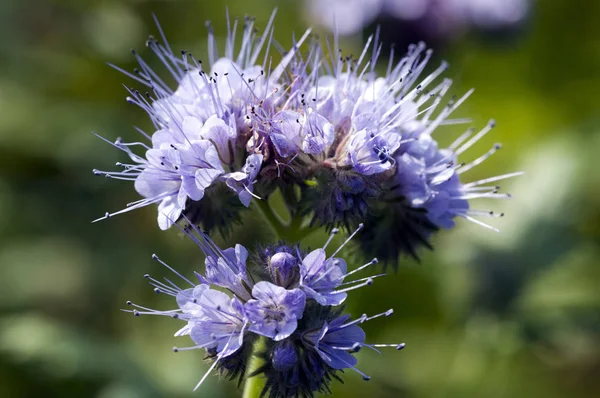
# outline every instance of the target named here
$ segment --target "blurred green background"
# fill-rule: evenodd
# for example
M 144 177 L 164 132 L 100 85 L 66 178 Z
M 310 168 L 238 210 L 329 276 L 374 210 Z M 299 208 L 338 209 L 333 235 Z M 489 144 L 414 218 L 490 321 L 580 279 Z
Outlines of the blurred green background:
M 143 40 L 156 31 L 151 15 L 156 13 L 173 47 L 206 53 L 204 20 L 213 20 L 217 34 L 225 32 L 225 3 L 232 16 L 254 15 L 263 28 L 275 3 L 279 6 L 275 37 L 285 47 L 310 24 L 302 2 L 257 0 L 203 1 L 149 1 L 1 0 L 0 11 L 0 397 L 236 397 L 235 385 L 211 377 L 196 395 L 190 391 L 207 368 L 200 352 L 172 353 L 171 346 L 186 345 L 172 336 L 179 324 L 163 317 L 134 317 L 120 311 L 127 299 L 164 310 L 174 305 L 167 297 L 155 295 L 142 277 L 144 273 L 167 275 L 150 257 L 154 252 L 187 275 L 203 266 L 199 250 L 175 231 L 160 232 L 155 223 L 156 208 L 147 208 L 92 225 L 90 221 L 137 198 L 131 184 L 94 177 L 91 168 L 109 168 L 124 156 L 92 135 L 92 130 L 110 139 L 137 137 L 132 125 L 150 126 L 143 111 L 125 102 L 122 83 L 133 83 L 104 63 L 109 61 L 130 70 L 135 65 L 129 50 L 133 46 L 149 57 Z M 476 92 L 459 111 L 460 117 L 472 117 L 477 127 L 494 117 L 499 127 L 463 159 L 474 159 L 494 142 L 502 142 L 505 149 L 467 175 L 473 180 L 522 168 L 527 174 L 504 185 L 515 199 L 479 205 L 507 213 L 493 224 L 503 231 L 497 234 L 460 220 L 457 229 L 440 233 L 435 239 L 436 252 L 424 252 L 420 265 L 407 258 L 399 272 L 351 295 L 347 309 L 356 315 L 396 308 L 395 316 L 364 325 L 372 342 L 407 342 L 405 351 L 359 352 L 359 367 L 374 378 L 367 384 L 350 371 L 333 389 L 334 396 L 437 397 L 600 397 L 600 189 L 600 3 L 591 0 L 535 1 L 529 20 L 518 32 L 500 38 L 466 31 L 440 46 L 434 64 L 443 58 L 450 60 L 455 94 L 475 86 Z M 271 233 L 258 216 L 249 213 L 244 224 L 227 243 L 269 241 Z M 359 53 L 363 38 L 356 36 L 343 40 L 345 51 Z M 323 236 L 315 233 L 304 245 L 321 245 Z M 436 138 L 448 143 L 452 137 L 441 130 Z

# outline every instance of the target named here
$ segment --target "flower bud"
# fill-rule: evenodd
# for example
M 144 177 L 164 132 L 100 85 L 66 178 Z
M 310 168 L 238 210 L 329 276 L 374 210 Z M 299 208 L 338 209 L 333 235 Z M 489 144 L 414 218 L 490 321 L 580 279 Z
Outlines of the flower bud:
M 291 287 L 297 283 L 299 279 L 299 267 L 297 258 L 292 254 L 285 252 L 278 252 L 269 258 L 269 270 L 274 283 L 283 287 Z

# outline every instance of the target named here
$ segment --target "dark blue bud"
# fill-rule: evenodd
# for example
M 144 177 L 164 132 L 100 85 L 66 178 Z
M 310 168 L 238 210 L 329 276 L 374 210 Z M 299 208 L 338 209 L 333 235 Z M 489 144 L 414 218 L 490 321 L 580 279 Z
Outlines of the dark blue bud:
M 298 361 L 298 355 L 295 348 L 293 343 L 287 339 L 276 345 L 273 352 L 273 356 L 272 360 L 274 369 L 281 372 L 287 371 L 291 369 L 295 366 Z

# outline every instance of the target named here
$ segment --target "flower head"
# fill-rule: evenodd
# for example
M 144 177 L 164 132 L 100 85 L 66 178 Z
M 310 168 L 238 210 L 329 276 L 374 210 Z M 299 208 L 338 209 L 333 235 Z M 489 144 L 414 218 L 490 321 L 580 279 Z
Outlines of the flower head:
M 180 57 L 171 50 L 159 26 L 162 43 L 152 37 L 147 41 L 147 45 L 177 82 L 175 90 L 171 89 L 156 72 L 134 51 L 139 67 L 132 73 L 116 68 L 149 90 L 145 95 L 131 87 L 127 101 L 140 107 L 149 115 L 156 129 L 151 133 L 138 130 L 148 142 L 125 143 L 118 139 L 113 145 L 127 153 L 132 162 L 128 164 L 117 163 L 124 169 L 117 172 L 94 170 L 95 174 L 117 179 L 134 181 L 136 190 L 144 199 L 130 204 L 123 210 L 106 214 L 102 219 L 154 203 L 159 204 L 158 217 L 160 229 L 168 229 L 183 214 L 205 227 L 218 226 L 222 232 L 240 209 L 230 205 L 225 211 L 209 213 L 202 208 L 218 207 L 211 201 L 218 200 L 229 203 L 219 195 L 204 195 L 209 189 L 222 184 L 230 188 L 244 206 L 248 206 L 254 194 L 253 188 L 263 160 L 262 154 L 249 154 L 244 151 L 251 134 L 247 121 L 249 109 L 260 108 L 271 109 L 283 99 L 278 94 L 281 77 L 297 50 L 296 45 L 272 70 L 267 62 L 274 12 L 263 34 L 258 36 L 254 28 L 254 20 L 248 17 L 244 21 L 241 45 L 238 52 L 234 54 L 238 20 L 228 30 L 225 55 L 218 57 L 215 36 L 209 23 L 208 62 L 204 64 L 186 51 L 182 51 Z M 135 153 L 132 148 L 140 146 L 146 150 L 145 157 Z M 195 217 L 212 217 L 206 221 Z M 257 64 L 264 53 L 261 64 Z
M 349 272 L 343 259 L 335 257 L 353 236 L 349 238 L 328 257 L 324 252 L 338 231 L 334 230 L 323 247 L 305 255 L 298 247 L 281 244 L 269 246 L 250 256 L 246 248 L 239 244 L 224 250 L 220 248 L 202 231 L 192 224 L 184 227 L 176 226 L 200 248 L 206 257 L 206 274 L 195 273 L 195 282 L 185 277 L 155 255 L 152 257 L 190 287 L 183 288 L 166 277 L 162 281 L 146 275 L 155 292 L 174 297 L 177 308 L 170 310 L 155 310 L 128 302 L 135 315 L 157 315 L 173 317 L 183 323 L 175 333 L 177 337 L 189 336 L 193 342 L 192 347 L 174 348 L 174 352 L 202 349 L 213 362 L 208 373 L 203 376 L 197 387 L 203 382 L 213 368 L 232 379 L 237 378 L 241 381 L 252 352 L 251 347 L 257 338 L 267 338 L 266 351 L 260 354 L 266 358 L 266 364 L 256 372 L 263 373 L 269 380 L 265 388 L 271 396 L 310 395 L 317 391 L 326 391 L 332 378 L 337 378 L 336 372 L 347 368 L 355 370 L 356 361 L 352 353 L 362 346 L 375 347 L 365 344 L 365 336 L 358 324 L 373 318 L 363 317 L 351 322 L 348 315 L 341 315 L 341 310 L 332 310 L 346 298 L 348 292 L 373 283 L 373 279 L 379 275 L 348 281 L 347 277 L 376 263 L 376 259 Z
M 376 69 L 381 48 L 377 34 L 371 37 L 358 57 L 342 57 L 336 41 L 328 58 L 319 43 L 314 43 L 307 59 L 295 63 L 285 109 L 276 114 L 271 122 L 257 127 L 255 131 L 263 134 L 264 141 L 271 143 L 279 158 L 278 164 L 285 164 L 298 176 L 294 181 L 282 176 L 282 183 L 299 185 L 301 190 L 300 211 L 312 217 L 312 223 L 323 224 L 329 229 L 341 226 L 351 230 L 363 221 L 371 225 L 385 224 L 387 229 L 380 231 L 372 230 L 361 238 L 361 245 L 368 257 L 379 256 L 387 263 L 396 264 L 401 252 L 417 257 L 416 247 L 420 244 L 429 245 L 428 239 L 436 229 L 454 227 L 456 216 L 485 226 L 476 216 L 496 216 L 493 212 L 471 209 L 470 200 L 482 198 L 501 199 L 511 195 L 498 193 L 498 187 L 484 184 L 520 174 L 511 173 L 466 184 L 461 175 L 485 161 L 501 147 L 497 144 L 485 154 L 469 163 L 459 163 L 459 156 L 488 133 L 495 123 L 490 124 L 476 134 L 470 129 L 448 148 L 440 148 L 432 135 L 444 125 L 468 123 L 469 119 L 452 119 L 452 114 L 470 95 L 472 90 L 442 107 L 443 99 L 450 89 L 452 80 L 440 78 L 449 66 L 444 62 L 429 75 L 421 76 L 433 54 L 423 43 L 410 46 L 406 55 L 395 61 L 392 53 L 385 75 L 378 76 Z

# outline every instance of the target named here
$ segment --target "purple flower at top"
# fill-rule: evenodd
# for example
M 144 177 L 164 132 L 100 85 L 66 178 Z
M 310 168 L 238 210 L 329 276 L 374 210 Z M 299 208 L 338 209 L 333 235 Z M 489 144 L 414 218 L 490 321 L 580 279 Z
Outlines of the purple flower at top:
M 531 5 L 529 0 L 511 0 L 505 1 L 487 0 L 331 0 L 306 0 L 309 17 L 311 21 L 316 20 L 318 24 L 343 36 L 357 34 L 371 24 L 379 20 L 393 24 L 396 31 L 409 29 L 412 36 L 416 35 L 428 37 L 432 40 L 442 38 L 445 34 L 449 39 L 458 36 L 460 32 L 474 25 L 479 28 L 488 29 L 517 26 L 524 21 L 529 13 Z
M 287 110 L 283 110 L 274 115 L 272 121 L 271 130 L 269 134 L 270 139 L 279 155 L 283 157 L 290 157 L 298 153 L 298 152 L 302 146 L 302 125 L 301 121 L 303 118 L 302 114 L 294 111 Z
M 134 154 L 128 145 L 118 141 L 113 145 L 126 152 L 135 163 L 130 165 L 122 165 L 125 171 L 119 172 L 105 172 L 94 170 L 95 174 L 105 175 L 112 178 L 128 180 L 134 180 L 135 190 L 145 198 L 132 203 L 125 209 L 105 216 L 101 219 L 125 212 L 154 203 L 159 203 L 158 220 L 159 227 L 164 230 L 169 228 L 179 218 L 188 198 L 199 201 L 204 195 L 204 191 L 224 172 L 215 148 L 211 141 L 201 140 L 191 141 L 175 145 L 161 140 L 167 136 L 164 134 L 154 140 L 155 147 L 146 150 L 146 159 Z
M 334 140 L 334 127 L 327 119 L 315 112 L 310 112 L 305 116 L 302 131 L 302 136 L 303 140 L 302 145 L 302 150 L 308 154 L 318 154 L 328 149 Z
M 401 136 L 395 132 L 390 132 L 377 135 L 370 133 L 365 129 L 360 131 L 351 137 L 348 146 L 348 154 L 352 165 L 357 172 L 364 175 L 369 175 L 381 173 L 391 168 L 396 163 L 391 155 L 397 151 L 400 146 Z
M 251 154 L 246 160 L 245 164 L 240 172 L 235 172 L 224 175 L 223 178 L 229 188 L 236 192 L 241 202 L 244 206 L 248 207 L 253 196 L 257 196 L 253 192 L 253 187 L 257 176 L 260 170 L 263 157 L 261 154 Z
M 239 157 L 251 134 L 246 118 L 250 109 L 265 107 L 271 109 L 284 98 L 280 94 L 281 78 L 301 45 L 309 35 L 308 30 L 272 70 L 268 56 L 275 13 L 273 13 L 263 33 L 259 36 L 254 28 L 254 19 L 246 18 L 239 30 L 237 20 L 228 24 L 225 51 L 219 57 L 215 36 L 209 23 L 208 62 L 204 63 L 185 51 L 175 55 L 159 26 L 162 43 L 152 37 L 147 41 L 147 45 L 178 85 L 174 91 L 138 53 L 133 52 L 139 66 L 132 74 L 116 66 L 114 67 L 145 87 L 147 92 L 143 93 L 133 88 L 127 88 L 129 95 L 127 101 L 140 107 L 149 115 L 155 127 L 154 134 L 138 130 L 150 144 L 139 142 L 124 143 L 119 140 L 113 145 L 126 152 L 133 162 L 129 164 L 118 163 L 124 170 L 115 172 L 94 170 L 95 174 L 123 180 L 136 181 L 136 190 L 145 198 L 128 205 L 126 209 L 105 215 L 102 219 L 151 204 L 159 204 L 159 227 L 165 230 L 178 220 L 184 210 L 195 216 L 206 217 L 206 209 L 223 207 L 208 202 L 222 199 L 217 196 L 211 196 L 198 205 L 208 187 L 223 173 L 223 165 L 232 167 L 241 163 Z M 250 157 L 242 171 L 230 174 L 225 179 L 244 205 L 248 206 L 256 176 L 260 168 L 259 155 Z M 141 146 L 148 151 L 145 159 L 130 149 L 135 146 Z M 236 50 L 236 32 L 241 32 L 241 45 Z M 222 225 L 220 220 L 211 224 Z M 200 223 L 204 220 L 193 220 Z
M 398 172 L 394 178 L 397 182 L 395 192 L 405 198 L 407 203 L 414 208 L 422 208 L 427 210 L 426 215 L 429 221 L 439 228 L 452 228 L 455 224 L 454 217 L 459 216 L 481 224 L 471 216 L 494 215 L 493 212 L 486 211 L 470 210 L 469 199 L 474 199 L 479 197 L 496 198 L 505 198 L 511 195 L 497 193 L 498 187 L 483 188 L 460 183 L 459 175 L 484 161 L 499 149 L 500 145 L 496 144 L 485 154 L 469 164 L 457 164 L 457 156 L 489 131 L 494 125 L 493 121 L 486 127 L 470 140 L 461 146 L 461 142 L 472 136 L 473 130 L 469 131 L 447 149 L 439 149 L 437 143 L 426 131 L 425 127 L 418 124 L 411 124 L 411 139 L 404 144 L 397 154 L 395 159 L 398 164 Z M 507 178 L 516 174 L 512 173 L 497 179 Z
M 294 289 L 288 290 L 284 288 L 265 281 L 261 281 L 256 284 L 252 290 L 252 299 L 245 304 L 245 309 L 247 316 L 251 323 L 248 330 L 271 338 L 276 341 L 280 341 L 291 335 L 297 329 L 298 319 L 302 319 L 306 301 L 306 297 L 303 291 L 299 289 Z

